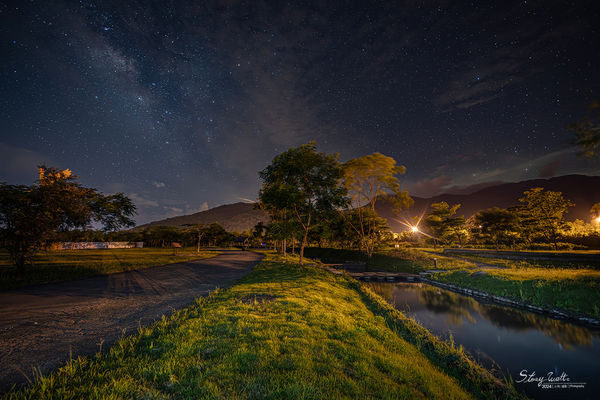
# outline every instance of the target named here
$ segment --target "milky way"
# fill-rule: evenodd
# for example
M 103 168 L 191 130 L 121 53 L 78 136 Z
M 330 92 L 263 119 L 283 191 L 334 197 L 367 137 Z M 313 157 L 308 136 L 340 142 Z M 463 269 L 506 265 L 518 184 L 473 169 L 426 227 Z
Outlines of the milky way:
M 13 183 L 31 183 L 35 178 L 35 165 L 42 162 L 76 171 L 82 183 L 107 192 L 124 191 L 139 205 L 138 222 L 195 211 L 225 203 L 255 198 L 259 183 L 257 173 L 280 151 L 315 139 L 322 151 L 339 152 L 342 160 L 377 151 L 393 157 L 408 168 L 402 184 L 414 194 L 431 195 L 445 189 L 491 181 L 510 181 L 575 173 L 598 174 L 598 165 L 579 159 L 568 145 L 571 135 L 565 126 L 582 118 L 591 102 L 600 99 L 598 9 L 593 2 L 501 2 L 497 7 L 455 2 L 269 2 L 21 1 L 0 4 L 0 114 L 0 179 Z

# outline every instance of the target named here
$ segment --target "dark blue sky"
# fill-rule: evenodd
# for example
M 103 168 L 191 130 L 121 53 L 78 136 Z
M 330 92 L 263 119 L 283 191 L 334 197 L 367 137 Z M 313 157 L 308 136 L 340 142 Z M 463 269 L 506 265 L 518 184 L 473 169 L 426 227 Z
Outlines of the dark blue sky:
M 513 181 L 573 173 L 600 174 L 598 165 L 578 158 L 567 144 L 571 135 L 565 126 L 583 117 L 590 102 L 600 99 L 600 57 L 599 12 L 595 2 L 500 2 L 496 5 L 482 5 L 476 2 L 242 2 L 122 1 L 17 1 L 0 3 L 0 180 L 12 183 L 32 183 L 40 162 L 73 170 L 84 184 L 107 192 L 124 191 L 139 205 L 138 222 L 191 212 L 242 199 L 255 199 L 259 185 L 258 173 L 277 153 L 314 139 L 322 151 L 339 152 L 343 160 L 376 151 L 389 155 L 408 168 L 402 183 L 415 195 L 433 195 L 441 191 L 491 181 Z

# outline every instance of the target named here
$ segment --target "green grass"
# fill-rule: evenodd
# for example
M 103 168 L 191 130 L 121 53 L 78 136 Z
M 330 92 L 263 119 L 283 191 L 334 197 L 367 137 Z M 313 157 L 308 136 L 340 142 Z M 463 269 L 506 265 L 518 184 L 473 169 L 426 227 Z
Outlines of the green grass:
M 448 271 L 432 274 L 431 279 L 479 290 L 492 294 L 511 298 L 545 308 L 557 308 L 595 318 L 600 318 L 600 271 L 595 264 L 591 265 L 589 260 L 566 262 L 555 260 L 513 260 L 483 257 L 466 253 L 457 255 L 458 259 L 445 256 L 442 249 L 404 249 L 400 250 L 389 250 L 383 253 L 376 253 L 369 265 L 369 269 L 378 271 L 417 272 L 433 269 L 433 257 L 438 260 L 437 269 Z M 309 248 L 307 254 L 327 263 L 340 263 L 367 260 L 359 251 L 348 250 Z M 479 262 L 506 267 L 502 269 L 484 269 L 488 274 L 484 276 L 472 277 L 471 274 L 482 269 L 477 268 L 475 262 Z
M 544 260 L 527 258 L 517 259 L 502 258 L 501 253 L 496 257 L 484 256 L 465 253 L 460 253 L 456 256 L 469 260 L 502 266 L 508 268 L 541 268 L 584 269 L 595 269 L 600 270 L 600 256 L 599 261 L 593 260 L 571 260 L 567 261 L 563 260 L 554 260 L 550 259 Z
M 0 252 L 0 289 L 14 288 L 23 286 L 75 279 L 130 270 L 211 257 L 220 253 L 212 251 L 202 251 L 197 255 L 194 249 L 179 249 L 179 255 L 174 257 L 172 249 L 150 248 L 136 249 L 138 248 L 128 249 L 77 250 L 40 252 L 34 259 L 32 265 L 28 265 L 20 271 L 9 263 L 8 252 Z
M 511 298 L 538 306 L 549 308 L 558 308 L 594 318 L 600 318 L 600 271 L 588 269 L 540 268 L 511 268 L 507 269 L 486 269 L 487 275 L 472 277 L 473 270 L 468 273 L 458 272 L 438 273 L 433 275 L 432 279 L 461 286 L 485 291 L 492 294 Z
M 61 398 L 112 399 L 121 398 L 144 399 L 331 399 L 360 398 L 419 399 L 518 398 L 513 388 L 504 384 L 467 358 L 464 352 L 440 340 L 393 308 L 352 279 L 309 266 L 301 267 L 269 254 L 252 272 L 230 289 L 217 291 L 210 296 L 148 328 L 142 328 L 138 334 L 121 340 L 107 352 L 72 361 L 56 373 L 38 380 L 26 391 L 11 391 L 3 397 L 9 399 L 38 399 Z
M 368 262 L 368 268 L 373 271 L 380 271 L 401 272 L 416 273 L 432 269 L 434 268 L 433 257 L 437 258 L 438 262 L 437 269 L 451 270 L 455 269 L 476 268 L 475 264 L 466 261 L 445 257 L 441 255 L 437 255 L 433 256 L 421 250 L 415 249 L 395 249 L 378 252 L 374 254 L 369 262 L 363 252 L 355 250 L 351 250 L 324 248 L 308 248 L 304 251 L 307 257 L 315 258 L 325 263 Z

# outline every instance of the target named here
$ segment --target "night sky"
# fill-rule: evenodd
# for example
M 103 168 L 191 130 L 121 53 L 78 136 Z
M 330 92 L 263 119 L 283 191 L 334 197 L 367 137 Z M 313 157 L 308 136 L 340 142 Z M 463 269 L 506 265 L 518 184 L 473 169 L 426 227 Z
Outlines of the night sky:
M 315 140 L 322 151 L 339 152 L 342 160 L 379 151 L 408 167 L 402 183 L 413 195 L 427 195 L 490 181 L 514 181 L 575 173 L 600 174 L 598 164 L 578 158 L 568 144 L 571 134 L 565 126 L 582 118 L 591 102 L 600 100 L 600 12 L 596 2 L 504 1 L 485 6 L 475 2 L 349 2 L 123 1 L 28 1 L 0 2 L 0 181 L 31 184 L 36 178 L 36 165 L 42 162 L 75 171 L 83 184 L 108 192 L 123 191 L 140 207 L 137 223 L 197 211 L 226 203 L 256 198 L 259 185 L 258 173 L 274 156 L 292 146 Z

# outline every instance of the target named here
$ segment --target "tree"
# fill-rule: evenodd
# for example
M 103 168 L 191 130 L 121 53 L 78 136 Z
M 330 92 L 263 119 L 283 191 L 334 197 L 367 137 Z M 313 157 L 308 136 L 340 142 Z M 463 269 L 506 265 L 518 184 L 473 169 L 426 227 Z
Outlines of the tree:
M 546 191 L 542 188 L 534 188 L 524 192 L 524 197 L 518 200 L 522 203 L 518 210 L 521 218 L 521 222 L 526 231 L 531 235 L 540 235 L 553 243 L 555 249 L 558 248 L 557 240 L 560 230 L 566 227 L 563 217 L 564 213 L 575 204 L 563 198 L 562 192 Z
M 350 195 L 352 208 L 357 218 L 357 223 L 351 224 L 361 238 L 360 247 L 366 252 L 369 260 L 382 236 L 380 231 L 382 227 L 381 222 L 376 212 L 375 205 L 378 199 L 392 203 L 397 209 L 412 205 L 413 202 L 406 191 L 401 190 L 397 175 L 404 174 L 406 169 L 403 165 L 397 165 L 394 159 L 379 153 L 364 156 L 350 160 L 343 165 L 344 173 L 344 186 Z
M 202 224 L 183 224 L 186 228 L 186 232 L 187 232 L 193 236 L 196 241 L 197 249 L 197 253 L 201 252 L 200 251 L 200 247 L 202 238 L 205 235 L 206 231 L 206 227 Z
M 330 155 L 316 151 L 316 142 L 306 144 L 290 149 L 274 158 L 271 164 L 259 173 L 263 183 L 259 193 L 259 200 L 262 208 L 273 214 L 277 212 L 284 212 L 297 222 L 301 229 L 303 236 L 300 247 L 300 264 L 303 265 L 303 256 L 309 231 L 314 225 L 316 219 L 346 205 L 346 190 L 339 184 L 342 177 L 342 170 L 337 155 Z
M 479 211 L 474 217 L 474 222 L 482 234 L 488 236 L 494 243 L 497 251 L 499 248 L 499 244 L 508 239 L 515 236 L 518 231 L 518 217 L 515 213 L 506 209 L 494 208 Z
M 173 242 L 178 242 L 184 239 L 182 230 L 175 226 L 158 225 L 156 226 L 152 226 L 148 228 L 144 231 L 144 241 L 152 246 L 159 247 L 165 247 L 168 243 L 169 245 Z
M 4 246 L 8 249 L 11 260 L 17 267 L 22 268 L 46 242 L 55 239 L 58 233 L 78 228 L 85 229 L 93 223 L 101 224 L 107 232 L 123 226 L 131 226 L 135 222 L 131 219 L 137 207 L 124 194 L 104 195 L 95 189 L 82 187 L 77 181 L 69 169 L 62 171 L 42 164 L 39 168 L 40 177 L 38 183 L 29 186 L 0 184 L 0 229 Z
M 454 235 L 458 240 L 461 247 L 463 243 L 463 237 L 465 233 L 464 227 L 466 222 L 464 217 L 453 217 L 461 205 L 457 204 L 451 207 L 445 202 L 440 202 L 431 204 L 431 210 L 425 218 L 425 223 L 432 232 L 435 240 L 443 240 L 450 235 Z
M 233 235 L 226 231 L 220 224 L 216 223 L 212 223 L 204 228 L 204 237 L 208 242 L 210 247 L 210 242 L 214 246 L 225 244 L 227 242 L 233 240 Z
M 574 145 L 580 148 L 580 155 L 587 158 L 596 158 L 600 161 L 600 103 L 595 103 L 590 106 L 593 114 L 594 110 L 596 114 L 595 116 L 586 116 L 583 121 L 569 125 L 569 129 L 573 132 L 575 137 L 573 141 Z

